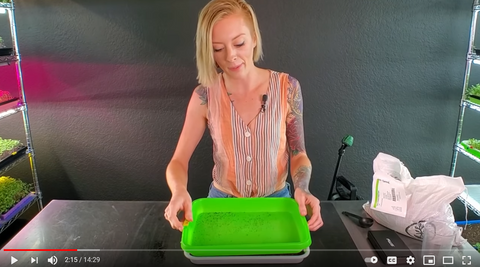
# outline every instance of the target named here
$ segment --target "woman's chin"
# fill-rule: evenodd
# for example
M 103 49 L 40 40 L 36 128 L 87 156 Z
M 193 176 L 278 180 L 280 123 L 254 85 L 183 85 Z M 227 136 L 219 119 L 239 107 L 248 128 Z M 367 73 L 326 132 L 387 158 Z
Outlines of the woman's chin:
M 225 71 L 229 76 L 236 77 L 238 78 L 243 76 L 247 73 L 247 69 L 244 64 L 241 64 L 241 65 L 235 68 L 226 68 L 226 71 Z

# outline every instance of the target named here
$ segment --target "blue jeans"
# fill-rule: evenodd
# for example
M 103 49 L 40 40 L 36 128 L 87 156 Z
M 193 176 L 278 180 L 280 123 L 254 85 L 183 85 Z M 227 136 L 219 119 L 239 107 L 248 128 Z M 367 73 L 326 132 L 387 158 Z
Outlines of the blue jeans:
M 208 198 L 231 198 L 235 197 L 217 189 L 213 184 L 213 182 L 212 182 L 209 189 Z M 271 194 L 271 195 L 265 197 L 284 197 L 291 198 L 290 188 L 290 184 L 286 181 L 286 186 L 282 189 Z

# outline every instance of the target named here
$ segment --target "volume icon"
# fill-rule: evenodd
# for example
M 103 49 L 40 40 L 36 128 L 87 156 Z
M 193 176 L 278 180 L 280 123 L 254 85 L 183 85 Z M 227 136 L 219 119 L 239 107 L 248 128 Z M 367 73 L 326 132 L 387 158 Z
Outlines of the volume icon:
M 58 261 L 57 257 L 55 256 L 53 256 L 49 258 L 48 257 L 47 262 L 53 265 L 56 265 Z

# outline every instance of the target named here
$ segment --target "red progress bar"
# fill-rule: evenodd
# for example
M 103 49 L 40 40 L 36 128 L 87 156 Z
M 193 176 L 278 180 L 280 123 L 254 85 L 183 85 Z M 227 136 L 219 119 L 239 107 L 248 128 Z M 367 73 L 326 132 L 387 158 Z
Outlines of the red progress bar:
M 77 251 L 77 249 L 4 249 L 4 251 Z

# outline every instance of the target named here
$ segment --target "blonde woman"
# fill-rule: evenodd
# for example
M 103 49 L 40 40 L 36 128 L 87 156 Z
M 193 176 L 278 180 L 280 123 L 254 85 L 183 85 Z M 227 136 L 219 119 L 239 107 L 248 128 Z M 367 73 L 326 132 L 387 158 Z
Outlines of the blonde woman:
M 308 191 L 312 167 L 305 149 L 303 121 L 303 101 L 299 82 L 287 74 L 257 67 L 254 63 L 262 58 L 262 42 L 255 13 L 249 4 L 242 0 L 212 0 L 204 7 L 199 16 L 196 37 L 196 56 L 199 86 L 195 89 L 189 103 L 183 128 L 175 151 L 166 171 L 166 180 L 173 195 L 165 211 L 165 217 L 170 223 L 173 229 L 183 230 L 182 220 L 192 221 L 192 200 L 187 190 L 188 163 L 207 126 L 212 137 L 214 166 L 212 173 L 213 180 L 207 197 L 291 197 L 289 184 L 286 180 L 290 168 L 294 189 L 294 198 L 299 205 L 299 212 L 306 217 L 308 209 L 310 217 L 308 224 L 311 231 L 319 229 L 323 224 L 320 209 L 320 201 Z M 184 211 L 184 218 L 179 219 L 177 215 L 180 211 Z

